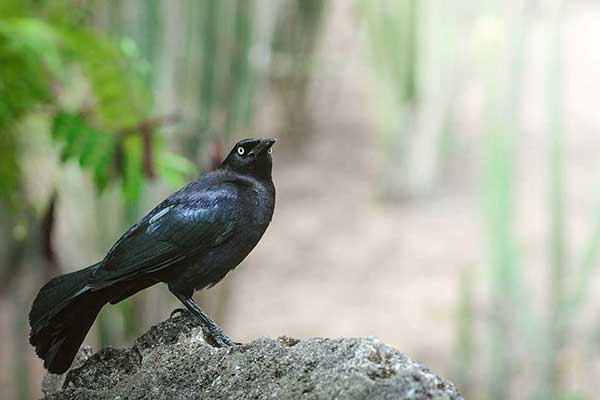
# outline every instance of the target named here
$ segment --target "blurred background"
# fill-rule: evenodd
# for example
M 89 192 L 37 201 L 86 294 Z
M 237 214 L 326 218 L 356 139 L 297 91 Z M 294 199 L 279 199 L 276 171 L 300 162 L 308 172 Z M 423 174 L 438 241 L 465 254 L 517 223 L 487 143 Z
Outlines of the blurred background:
M 593 399 L 600 370 L 600 276 L 598 271 L 600 243 L 600 2 L 589 0 L 465 0 L 450 2 L 427 0 L 142 0 L 114 1 L 58 0 L 1 0 L 0 11 L 0 389 L 3 399 L 38 399 L 43 367 L 28 343 L 28 309 L 37 291 L 51 276 L 84 267 L 100 259 L 123 231 L 173 190 L 216 165 L 238 138 L 275 135 L 274 178 L 278 193 L 275 217 L 260 245 L 224 282 L 195 296 L 231 337 L 244 342 L 260 336 L 376 336 L 456 383 L 466 399 Z M 136 337 L 180 305 L 162 284 L 103 310 L 85 342 L 93 346 L 130 346 Z

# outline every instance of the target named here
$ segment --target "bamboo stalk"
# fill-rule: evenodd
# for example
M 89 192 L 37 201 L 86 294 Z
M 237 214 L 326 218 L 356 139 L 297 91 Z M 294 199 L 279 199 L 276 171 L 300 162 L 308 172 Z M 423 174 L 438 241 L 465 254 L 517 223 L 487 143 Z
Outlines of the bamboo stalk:
M 475 351 L 474 312 L 474 282 L 473 271 L 469 269 L 465 269 L 461 274 L 459 284 L 459 296 L 457 318 L 457 342 L 455 372 L 455 382 L 464 398 L 472 398 L 473 391 L 472 372 L 473 368 Z
M 561 73 L 560 62 L 561 48 L 560 43 L 561 25 L 560 21 L 562 5 L 561 1 L 552 0 L 547 2 L 549 32 L 547 44 L 547 72 L 546 76 L 547 104 L 547 132 L 549 141 L 548 152 L 549 193 L 548 206 L 550 224 L 548 241 L 549 247 L 550 284 L 549 289 L 549 305 L 550 315 L 547 328 L 548 346 L 545 355 L 545 361 L 542 366 L 543 374 L 541 385 L 542 393 L 540 398 L 549 399 L 557 398 L 561 387 L 558 361 L 559 353 L 564 344 L 565 338 L 565 323 L 564 308 L 566 291 L 565 284 L 566 263 L 565 258 L 564 193 L 562 150 L 562 140 Z
M 523 1 L 514 1 L 509 5 L 512 12 L 509 17 L 503 16 L 500 4 L 490 0 L 485 6 L 483 17 L 486 24 L 498 29 L 488 39 L 484 62 L 486 66 L 485 79 L 485 91 L 487 95 L 486 116 L 486 135 L 484 159 L 484 216 L 487 226 L 490 263 L 488 278 L 491 286 L 492 308 L 492 318 L 490 322 L 490 334 L 492 357 L 489 386 L 490 397 L 495 400 L 504 400 L 510 398 L 510 385 L 515 369 L 515 346 L 514 335 L 534 318 L 528 310 L 523 278 L 516 247 L 514 220 L 514 190 L 513 183 L 514 157 L 518 128 L 518 112 L 523 64 Z

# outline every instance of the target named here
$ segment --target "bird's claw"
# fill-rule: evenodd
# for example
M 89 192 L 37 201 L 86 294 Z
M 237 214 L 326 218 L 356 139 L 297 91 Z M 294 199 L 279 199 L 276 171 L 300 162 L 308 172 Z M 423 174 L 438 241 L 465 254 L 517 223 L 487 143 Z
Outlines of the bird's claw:
M 176 308 L 171 312 L 169 317 L 170 319 L 175 317 L 179 315 L 181 315 L 187 312 L 188 311 L 184 308 Z
M 208 343 L 215 347 L 222 348 L 227 347 L 238 346 L 242 344 L 234 341 L 232 339 L 225 335 L 221 333 L 210 332 L 206 335 L 206 339 Z

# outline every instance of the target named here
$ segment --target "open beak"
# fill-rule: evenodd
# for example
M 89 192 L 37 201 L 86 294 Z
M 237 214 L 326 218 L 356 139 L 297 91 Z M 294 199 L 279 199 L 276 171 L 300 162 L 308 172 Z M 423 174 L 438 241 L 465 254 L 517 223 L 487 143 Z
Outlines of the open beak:
M 267 152 L 276 141 L 276 139 L 274 138 L 262 138 L 264 139 L 259 139 L 256 145 L 252 148 L 248 154 L 249 155 L 259 156 Z

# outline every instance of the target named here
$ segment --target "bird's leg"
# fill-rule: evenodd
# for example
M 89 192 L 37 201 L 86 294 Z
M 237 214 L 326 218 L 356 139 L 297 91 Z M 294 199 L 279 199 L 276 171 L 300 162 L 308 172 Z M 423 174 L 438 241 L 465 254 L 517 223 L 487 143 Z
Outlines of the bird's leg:
M 202 322 L 205 334 L 210 342 L 218 347 L 228 347 L 236 345 L 240 343 L 235 342 L 223 333 L 220 327 L 200 308 L 198 304 L 194 302 L 192 298 L 176 293 L 174 293 L 187 309 Z

